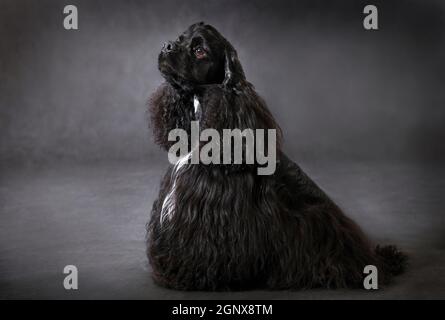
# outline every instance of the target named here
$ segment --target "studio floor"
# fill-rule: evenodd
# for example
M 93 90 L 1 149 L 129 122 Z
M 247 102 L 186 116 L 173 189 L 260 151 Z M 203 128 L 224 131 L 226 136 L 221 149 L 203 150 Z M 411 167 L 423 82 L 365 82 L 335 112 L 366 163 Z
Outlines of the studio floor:
M 352 290 L 260 291 L 226 292 L 183 292 L 165 289 L 155 285 L 149 277 L 150 269 L 146 260 L 144 243 L 145 229 L 152 203 L 157 194 L 160 179 L 166 167 L 163 162 L 145 164 L 135 163 L 10 167 L 2 168 L 0 183 L 0 299 L 7 299 L 248 299 L 445 299 L 445 168 L 436 165 L 368 162 L 316 164 L 306 163 L 300 165 L 349 215 L 357 221 L 375 242 L 397 244 L 410 255 L 410 266 L 406 274 L 397 278 L 394 284 L 376 291 Z M 79 290 L 65 290 L 63 286 L 63 267 L 74 264 L 79 269 Z

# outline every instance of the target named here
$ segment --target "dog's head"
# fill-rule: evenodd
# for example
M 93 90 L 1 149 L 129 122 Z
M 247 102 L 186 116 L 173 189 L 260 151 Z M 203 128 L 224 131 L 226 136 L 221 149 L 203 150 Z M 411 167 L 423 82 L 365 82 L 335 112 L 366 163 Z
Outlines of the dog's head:
M 164 44 L 158 59 L 159 69 L 166 80 L 175 87 L 185 90 L 192 90 L 197 86 L 211 84 L 222 84 L 226 86 L 235 86 L 241 81 L 245 79 L 243 70 L 239 61 L 235 50 L 231 44 L 213 27 L 202 22 L 192 25 L 174 41 L 170 41 Z

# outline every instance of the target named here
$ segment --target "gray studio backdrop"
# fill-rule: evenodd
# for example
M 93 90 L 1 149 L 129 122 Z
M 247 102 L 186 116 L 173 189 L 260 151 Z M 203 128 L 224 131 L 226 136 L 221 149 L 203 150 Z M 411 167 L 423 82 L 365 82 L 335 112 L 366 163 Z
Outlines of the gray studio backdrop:
M 284 130 L 287 151 L 299 159 L 366 159 L 390 161 L 396 160 L 443 160 L 445 156 L 442 146 L 445 136 L 444 118 L 445 22 L 445 5 L 439 1 L 372 1 L 379 9 L 379 31 L 365 31 L 362 25 L 364 2 L 360 1 L 252 1 L 102 1 L 32 1 L 0 0 L 0 156 L 3 163 L 33 163 L 57 161 L 134 160 L 147 161 L 162 154 L 152 141 L 146 123 L 145 104 L 149 95 L 162 80 L 157 69 L 157 55 L 164 41 L 173 39 L 191 23 L 203 20 L 218 28 L 236 47 L 248 78 L 266 100 Z M 68 31 L 63 28 L 63 6 L 73 4 L 79 8 L 79 31 Z
M 445 129 L 445 2 L 441 0 L 326 0 L 276 1 L 192 0 L 127 1 L 121 0 L 0 0 L 0 299 L 23 298 L 92 299 L 96 298 L 213 299 L 264 299 L 407 298 L 445 298 L 445 180 L 444 153 Z M 294 292 L 270 291 L 211 293 L 175 291 L 156 286 L 149 276 L 150 270 L 145 254 L 145 226 L 159 189 L 159 181 L 168 164 L 167 155 L 154 144 L 147 126 L 146 103 L 150 93 L 163 81 L 157 69 L 157 56 L 163 42 L 174 38 L 190 24 L 202 20 L 214 24 L 236 47 L 248 78 L 264 98 L 283 129 L 287 153 L 378 243 L 398 245 L 410 255 L 410 269 L 392 286 L 379 292 L 323 290 Z M 366 31 L 363 27 L 363 9 L 367 3 L 376 5 L 379 11 L 379 31 Z M 79 9 L 79 30 L 68 31 L 63 28 L 63 7 L 70 3 Z M 72 264 L 79 268 L 79 290 L 64 290 L 64 266 Z

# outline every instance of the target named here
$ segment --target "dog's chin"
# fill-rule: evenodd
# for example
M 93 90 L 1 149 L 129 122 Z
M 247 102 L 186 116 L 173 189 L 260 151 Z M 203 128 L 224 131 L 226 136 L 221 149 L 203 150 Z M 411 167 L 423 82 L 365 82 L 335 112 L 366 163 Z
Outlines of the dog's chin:
M 163 78 L 167 81 L 169 81 L 169 78 L 173 77 L 174 79 L 176 74 L 174 71 L 170 66 L 162 64 L 161 65 L 160 63 L 158 68 Z
M 158 63 L 158 68 L 161 74 L 164 78 L 169 75 L 171 74 L 175 74 L 176 73 L 174 69 L 166 60 L 166 59 L 160 57 Z
M 195 82 L 188 79 L 183 76 L 175 70 L 175 69 L 168 65 L 159 65 L 159 69 L 163 78 L 165 79 L 165 81 L 173 87 L 180 91 L 186 92 L 189 91 L 193 91 L 197 84 Z

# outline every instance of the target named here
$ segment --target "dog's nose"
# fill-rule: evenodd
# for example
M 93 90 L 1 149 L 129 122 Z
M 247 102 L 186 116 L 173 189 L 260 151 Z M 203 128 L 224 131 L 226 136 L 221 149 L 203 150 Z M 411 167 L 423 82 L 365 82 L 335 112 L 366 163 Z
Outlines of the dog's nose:
M 174 49 L 174 43 L 170 41 L 165 43 L 164 42 L 162 49 L 162 51 L 167 53 L 173 51 Z

